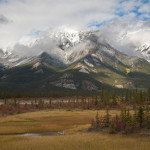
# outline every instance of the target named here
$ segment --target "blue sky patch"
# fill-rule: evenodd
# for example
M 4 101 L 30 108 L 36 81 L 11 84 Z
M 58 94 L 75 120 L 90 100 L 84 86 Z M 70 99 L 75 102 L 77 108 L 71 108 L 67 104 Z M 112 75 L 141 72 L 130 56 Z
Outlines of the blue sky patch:
M 39 30 L 34 30 L 36 29 L 32 30 L 29 34 L 26 35 L 30 36 L 34 36 L 38 37 L 40 35 L 41 31 Z

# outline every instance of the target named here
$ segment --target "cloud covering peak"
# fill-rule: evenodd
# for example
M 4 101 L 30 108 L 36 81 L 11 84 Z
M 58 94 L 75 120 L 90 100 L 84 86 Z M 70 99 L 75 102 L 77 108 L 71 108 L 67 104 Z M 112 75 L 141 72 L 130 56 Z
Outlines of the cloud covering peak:
M 7 18 L 6 16 L 5 18 L 5 16 L 1 14 L 0 17 L 0 24 L 8 24 L 10 22 Z
M 0 0 L 0 16 L 0 48 L 5 50 L 9 47 L 14 46 L 23 36 L 29 37 L 29 39 L 38 38 L 36 37 L 41 36 L 41 32 L 47 31 L 48 28 L 53 27 L 57 27 L 65 25 L 71 28 L 73 27 L 79 30 L 93 28 L 104 26 L 109 23 L 115 20 L 126 17 L 127 19 L 132 17 L 133 22 L 137 19 L 138 21 L 149 20 L 150 16 L 150 1 L 148 0 L 89 0 L 48 0 Z M 121 22 L 116 21 L 120 24 Z M 8 21 L 11 20 L 11 23 Z

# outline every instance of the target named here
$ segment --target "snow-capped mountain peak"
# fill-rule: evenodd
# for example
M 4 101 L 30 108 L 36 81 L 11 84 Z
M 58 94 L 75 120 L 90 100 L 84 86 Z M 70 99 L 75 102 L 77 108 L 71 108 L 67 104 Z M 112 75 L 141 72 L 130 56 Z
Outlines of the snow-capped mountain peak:
M 30 47 L 32 47 L 38 39 L 37 37 L 25 36 L 22 38 L 17 42 L 18 44 Z
M 51 39 L 55 39 L 58 43 L 59 44 L 61 45 L 63 49 L 66 49 L 71 47 L 74 46 L 80 42 L 80 32 L 77 30 L 65 27 L 59 27 L 57 30 L 55 29 L 51 31 L 51 29 L 48 33 L 48 35 Z
M 81 31 L 74 29 L 73 29 L 66 27 L 60 27 L 56 29 L 50 29 L 48 30 L 39 37 L 24 37 L 18 41 L 18 43 L 14 46 L 11 54 L 7 58 L 7 60 L 17 65 L 21 63 L 22 64 L 27 62 L 38 56 L 44 52 L 48 53 L 50 55 L 56 59 L 56 61 L 58 60 L 64 63 L 65 64 L 69 64 L 74 63 L 74 62 L 79 60 L 89 54 L 95 53 L 98 50 L 103 51 L 112 57 L 114 57 L 114 51 L 112 51 L 105 47 L 110 47 L 110 45 L 116 49 L 121 51 L 121 48 L 125 48 L 129 50 L 129 54 L 131 54 L 131 50 L 135 52 L 132 53 L 137 55 L 143 57 L 148 60 L 150 60 L 150 44 L 147 39 L 144 44 L 143 40 L 140 40 L 139 32 L 133 32 L 135 33 L 127 32 L 123 32 L 113 40 L 120 41 L 118 43 L 123 46 L 122 47 L 118 47 L 118 45 L 113 45 L 110 40 L 106 41 L 103 35 L 99 34 L 99 31 Z M 100 40 L 100 35 L 104 40 Z

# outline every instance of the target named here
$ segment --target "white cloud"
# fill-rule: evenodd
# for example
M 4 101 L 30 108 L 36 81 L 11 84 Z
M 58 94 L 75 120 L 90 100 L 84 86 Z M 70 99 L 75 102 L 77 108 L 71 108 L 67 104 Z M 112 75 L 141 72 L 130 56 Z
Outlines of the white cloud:
M 101 22 L 109 20 L 117 16 L 115 14 L 115 8 L 119 6 L 118 5 L 119 0 L 112 0 L 110 1 L 104 0 L 54 0 L 9 0 L 6 3 L 2 2 L 0 4 L 0 14 L 2 13 L 8 17 L 8 19 L 13 20 L 13 23 L 6 26 L 1 27 L 0 30 L 0 47 L 4 47 L 10 43 L 18 41 L 21 37 L 25 35 L 30 33 L 33 30 L 44 30 L 52 26 L 62 26 L 60 25 L 75 26 L 80 29 L 87 27 L 89 23 L 96 22 L 102 23 Z
M 142 6 L 139 10 L 140 13 L 150 13 L 150 2 L 148 3 L 147 3 L 143 5 Z
M 124 17 L 119 19 L 118 19 L 105 26 L 103 26 L 100 30 L 99 34 L 100 38 L 99 40 L 108 42 L 109 44 L 118 50 L 123 52 L 127 54 L 134 55 L 138 56 L 143 57 L 149 60 L 150 58 L 146 53 L 142 53 L 137 51 L 138 49 L 142 49 L 142 47 L 149 47 L 150 45 L 150 21 L 140 21 L 133 17 Z
M 0 17 L 0 24 L 7 24 L 11 22 L 12 21 L 8 20 L 8 18 L 1 14 Z
M 141 6 L 142 5 L 140 1 L 141 0 L 127 0 L 123 1 L 120 5 L 120 9 L 119 10 L 124 13 L 127 13 L 131 11 L 136 9 L 136 8 Z
M 96 22 L 100 24 L 120 17 L 120 13 L 127 16 L 127 18 L 131 16 L 136 16 L 136 13 L 131 11 L 139 7 L 139 12 L 145 13 L 143 14 L 148 17 L 148 8 L 146 8 L 146 4 L 144 4 L 139 0 L 123 0 L 125 1 L 119 0 L 0 0 L 0 13 L 7 17 L 8 20 L 12 20 L 12 23 L 5 25 L 0 25 L 0 48 L 6 49 L 7 45 L 11 46 L 25 36 L 39 36 L 37 32 L 46 30 L 51 27 L 56 27 L 64 25 L 73 27 L 81 29 L 86 28 L 90 25 Z

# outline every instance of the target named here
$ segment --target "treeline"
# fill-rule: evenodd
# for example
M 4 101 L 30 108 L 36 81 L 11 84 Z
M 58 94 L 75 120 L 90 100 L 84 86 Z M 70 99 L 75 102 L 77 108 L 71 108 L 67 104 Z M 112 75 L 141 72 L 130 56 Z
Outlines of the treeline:
M 44 92 L 40 91 L 34 92 L 1 92 L 0 90 L 0 99 L 16 98 L 38 98 L 36 97 L 41 98 L 45 97 L 47 98 L 51 97 L 55 98 L 62 97 L 68 96 L 66 97 L 77 96 L 83 96 L 87 97 L 85 96 L 99 95 L 99 92 L 93 91 L 73 91 L 75 90 L 67 91 L 69 90 L 64 91 L 58 90 L 59 91 L 54 91 Z
M 4 92 L 0 91 L 0 99 L 17 98 L 40 98 L 47 97 L 47 98 L 51 97 L 55 98 L 62 97 L 83 97 L 85 98 L 89 96 L 93 97 L 100 97 L 100 101 L 105 103 L 106 104 L 112 103 L 109 101 L 114 101 L 112 102 L 117 103 L 117 99 L 118 99 L 123 102 L 138 103 L 142 103 L 142 102 L 150 100 L 150 88 L 149 88 L 146 90 L 140 90 L 134 89 L 136 90 L 126 89 L 108 89 L 102 88 L 102 89 L 98 91 L 94 91 L 70 90 L 61 90 L 45 92 L 40 91 L 34 92 L 17 92 L 19 93 L 13 92 Z
M 114 134 L 115 133 L 121 132 L 125 134 L 127 134 L 137 132 L 141 129 L 143 128 L 148 129 L 150 129 L 150 116 L 149 107 L 141 107 L 141 106 L 137 108 L 139 109 L 135 109 L 133 114 L 130 113 L 129 109 L 123 108 L 121 110 L 120 115 L 113 116 L 113 117 L 109 114 L 109 110 L 107 108 L 106 113 L 106 115 L 102 116 L 100 116 L 97 112 L 95 119 L 96 120 L 92 120 L 91 125 L 92 126 L 88 129 L 91 131 L 100 131 L 104 129 L 108 129 L 107 131 L 110 133 Z
M 126 89 L 124 92 L 118 94 L 116 91 L 110 92 L 107 90 L 102 89 L 100 92 L 100 101 L 107 105 L 108 104 L 114 104 L 114 105 L 122 103 L 133 104 L 133 105 L 140 104 L 148 103 L 150 100 L 150 89 L 149 87 L 146 91 L 138 90 L 137 89 L 133 90 Z
M 33 111 L 39 109 L 58 109 L 62 108 L 63 109 L 67 109 L 71 110 L 72 109 L 96 109 L 115 108 L 122 108 L 128 106 L 134 106 L 131 108 L 135 109 L 139 105 L 143 106 L 150 105 L 150 88 L 146 91 L 131 90 L 127 90 L 123 93 L 119 93 L 119 95 L 116 91 L 110 92 L 107 91 L 109 90 L 102 89 L 98 94 L 90 96 L 75 96 L 61 97 L 53 98 L 55 97 L 50 97 L 48 101 L 46 101 L 42 98 L 26 98 L 24 101 L 23 98 L 14 98 L 8 99 L 10 98 L 5 98 L 1 101 L 2 103 L 0 106 L 0 113 L 3 114 L 9 114 L 20 113 L 28 111 Z M 25 102 L 21 103 L 21 101 L 22 100 Z

